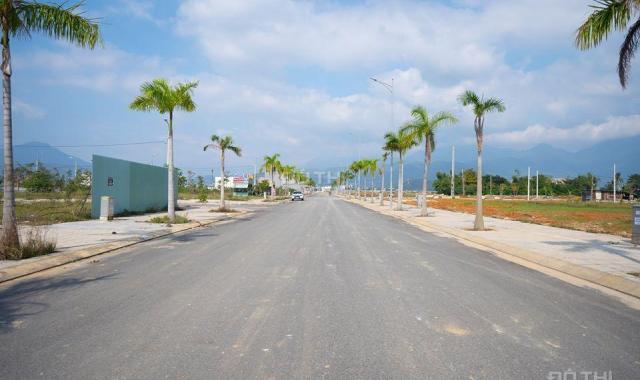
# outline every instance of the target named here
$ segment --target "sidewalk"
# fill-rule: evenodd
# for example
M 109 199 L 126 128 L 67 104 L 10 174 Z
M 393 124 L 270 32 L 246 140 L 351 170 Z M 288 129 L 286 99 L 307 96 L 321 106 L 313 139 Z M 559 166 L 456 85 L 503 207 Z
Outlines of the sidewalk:
M 516 221 L 485 217 L 485 226 L 490 231 L 472 231 L 474 215 L 454 212 L 433 208 L 429 209 L 429 217 L 419 217 L 419 208 L 405 204 L 403 211 L 390 210 L 388 200 L 384 206 L 379 206 L 379 200 L 374 203 L 344 199 L 382 213 L 402 219 L 413 224 L 430 228 L 545 266 L 629 294 L 629 289 L 633 289 L 633 295 L 640 298 L 640 278 L 629 273 L 640 273 L 640 247 L 633 246 L 629 239 L 612 235 L 592 233 L 526 223 Z
M 188 217 L 192 222 L 184 224 L 175 224 L 169 227 L 165 224 L 149 223 L 148 219 L 166 214 L 166 212 L 116 218 L 112 221 L 91 220 L 66 223 L 61 223 L 39 227 L 44 229 L 48 238 L 55 239 L 57 243 L 56 252 L 52 254 L 23 260 L 0 260 L 0 282 L 7 281 L 28 274 L 127 246 L 147 240 L 217 222 L 225 219 L 242 217 L 248 213 L 276 204 L 259 200 L 243 201 L 227 201 L 225 205 L 239 212 L 229 213 L 208 212 L 218 207 L 219 202 L 210 200 L 206 203 L 201 203 L 195 200 L 180 200 L 178 204 L 181 209 L 175 213 Z

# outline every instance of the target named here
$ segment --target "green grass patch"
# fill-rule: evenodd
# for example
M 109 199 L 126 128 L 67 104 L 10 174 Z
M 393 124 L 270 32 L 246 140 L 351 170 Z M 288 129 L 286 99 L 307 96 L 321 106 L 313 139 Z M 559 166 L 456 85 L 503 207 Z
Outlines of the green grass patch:
M 209 212 L 216 213 L 235 213 L 240 211 L 231 208 L 225 207 L 224 208 L 220 207 L 219 208 L 211 209 L 210 208 Z
M 20 201 L 16 203 L 16 216 L 20 224 L 39 225 L 45 225 L 57 223 L 79 221 L 91 219 L 91 205 L 90 201 L 72 200 L 73 201 L 61 200 L 46 200 L 44 201 L 29 201 L 31 202 Z M 0 218 L 2 215 L 2 209 L 0 206 Z
M 161 216 L 157 216 L 152 218 L 147 222 L 153 223 L 166 224 L 170 223 L 169 216 L 167 215 L 163 215 Z M 187 217 L 179 215 L 175 215 L 175 220 L 171 223 L 174 224 L 182 224 L 189 223 L 190 221 Z

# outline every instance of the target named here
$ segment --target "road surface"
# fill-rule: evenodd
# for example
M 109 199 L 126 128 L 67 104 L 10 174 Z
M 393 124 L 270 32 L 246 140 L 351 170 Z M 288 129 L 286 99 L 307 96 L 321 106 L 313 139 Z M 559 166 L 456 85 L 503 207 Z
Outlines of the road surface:
M 548 378 L 551 371 L 611 372 L 614 379 L 640 378 L 640 312 L 595 290 L 578 287 L 461 244 L 452 239 L 439 237 L 333 197 L 313 196 L 304 201 L 261 210 L 248 219 L 139 245 L 122 253 L 108 255 L 68 268 L 0 287 L 0 379 L 270 379 L 403 379 L 446 378 L 467 379 Z

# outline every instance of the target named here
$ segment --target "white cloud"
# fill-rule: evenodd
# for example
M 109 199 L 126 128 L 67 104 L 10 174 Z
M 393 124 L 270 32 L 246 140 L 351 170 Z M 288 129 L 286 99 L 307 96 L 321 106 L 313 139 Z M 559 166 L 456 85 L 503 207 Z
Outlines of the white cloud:
M 568 144 L 576 144 L 593 143 L 605 140 L 629 137 L 640 134 L 640 115 L 635 115 L 612 117 L 601 123 L 595 124 L 589 122 L 570 128 L 561 128 L 536 124 L 530 126 L 523 130 L 495 133 L 487 135 L 487 142 L 503 144 L 528 145 L 533 145 L 539 143 Z
M 408 119 L 410 107 L 420 104 L 432 111 L 449 110 L 460 118 L 460 125 L 441 130 L 440 141 L 461 143 L 473 139 L 471 112 L 458 104 L 457 97 L 465 88 L 504 99 L 508 112 L 488 116 L 486 130 L 495 141 L 518 147 L 537 143 L 566 144 L 576 132 L 584 143 L 640 133 L 636 125 L 616 126 L 630 123 L 640 100 L 637 76 L 632 75 L 633 84 L 625 91 L 620 90 L 615 73 L 615 40 L 591 52 L 578 52 L 572 45 L 574 30 L 589 10 L 587 0 L 461 0 L 444 3 L 407 1 L 398 2 L 374 1 L 348 3 L 275 0 L 238 1 L 232 0 L 185 0 L 177 11 L 175 31 L 185 38 L 185 53 L 180 61 L 132 53 L 111 45 L 91 52 L 62 45 L 32 51 L 15 66 L 43 68 L 45 83 L 81 87 L 129 99 L 143 81 L 162 75 L 172 80 L 200 79 L 195 95 L 200 109 L 194 114 L 179 116 L 181 140 L 185 156 L 192 156 L 215 130 L 236 135 L 249 156 L 279 151 L 302 161 L 318 156 L 350 154 L 359 149 L 363 155 L 378 154 L 383 133 Z M 137 1 L 120 10 L 140 19 L 152 17 L 153 6 L 147 1 Z M 368 80 L 370 74 L 388 82 L 395 79 L 394 125 L 391 121 L 391 97 L 385 89 Z M 620 115 L 604 123 L 606 131 L 584 121 L 605 119 L 611 115 Z M 326 81 L 321 88 L 313 84 L 316 74 Z M 346 76 L 351 83 L 343 88 L 338 82 Z M 190 55 L 192 42 L 202 55 Z M 208 64 L 223 75 L 214 75 L 206 69 Z
M 46 114 L 44 110 L 36 106 L 20 100 L 14 98 L 12 104 L 14 112 L 20 115 L 29 120 L 40 120 L 45 118 Z
M 134 54 L 123 50 L 111 45 L 106 45 L 103 49 L 88 50 L 61 44 L 57 44 L 58 49 L 42 49 L 34 50 L 25 56 L 18 58 L 18 64 L 22 69 L 29 68 L 40 68 L 45 70 L 44 82 L 50 84 L 61 85 L 68 85 L 105 92 L 125 89 L 131 91 L 137 89 L 142 82 L 157 76 L 169 76 L 175 74 L 173 62 L 162 62 L 159 57 Z
M 178 33 L 196 37 L 208 57 L 216 64 L 280 67 L 295 65 L 316 65 L 330 69 L 370 67 L 384 63 L 407 62 L 432 66 L 441 71 L 475 73 L 490 70 L 503 63 L 504 45 L 515 44 L 519 48 L 542 43 L 553 46 L 567 45 L 556 38 L 561 35 L 569 42 L 575 27 L 587 9 L 583 0 L 546 0 L 492 1 L 476 7 L 454 7 L 432 2 L 398 2 L 376 1 L 350 6 L 339 6 L 332 3 L 299 2 L 286 0 L 267 0 L 240 2 L 233 0 L 188 0 L 181 4 L 178 13 Z

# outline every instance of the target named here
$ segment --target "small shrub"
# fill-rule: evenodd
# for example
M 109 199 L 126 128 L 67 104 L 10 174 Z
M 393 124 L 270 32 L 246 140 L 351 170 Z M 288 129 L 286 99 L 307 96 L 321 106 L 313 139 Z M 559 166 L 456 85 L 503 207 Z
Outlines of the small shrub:
M 208 195 L 206 189 L 203 189 L 199 192 L 198 197 L 199 202 L 204 203 L 208 202 L 207 201 Z
M 38 228 L 30 228 L 27 232 L 19 248 L 15 248 L 5 247 L 4 244 L 0 243 L 2 247 L 0 256 L 9 260 L 17 260 L 46 255 L 55 252 L 57 243 L 54 239 L 49 239 L 45 230 Z
M 57 242 L 52 239 L 48 239 L 46 231 L 38 228 L 32 228 L 27 233 L 20 249 L 21 251 L 21 258 L 24 259 L 49 254 L 54 252 L 56 248 Z
M 152 223 L 166 224 L 169 223 L 169 217 L 168 215 L 164 215 L 162 216 L 157 216 L 150 219 L 149 222 Z M 175 219 L 173 223 L 174 224 L 180 224 L 189 223 L 190 221 L 187 217 L 179 215 L 176 215 Z
M 213 212 L 228 213 L 233 213 L 238 212 L 237 210 L 226 207 L 223 208 L 221 207 L 218 208 L 209 210 L 209 212 Z

